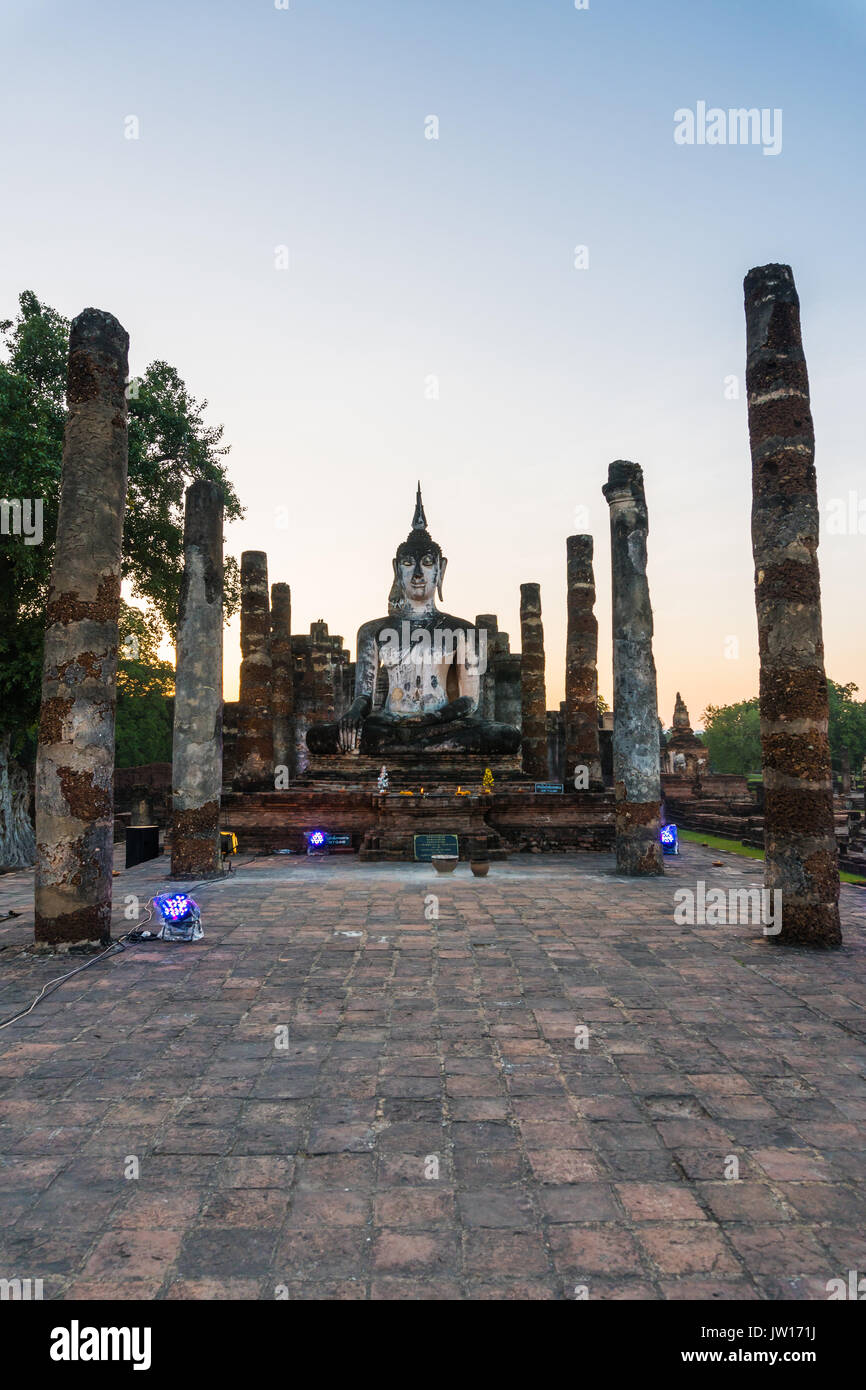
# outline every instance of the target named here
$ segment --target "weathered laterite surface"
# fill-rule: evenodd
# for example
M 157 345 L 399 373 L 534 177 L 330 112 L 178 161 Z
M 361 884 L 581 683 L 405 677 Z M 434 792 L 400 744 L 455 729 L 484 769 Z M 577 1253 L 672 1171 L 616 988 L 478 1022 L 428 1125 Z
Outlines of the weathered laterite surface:
M 613 756 L 616 803 L 616 851 L 618 872 L 631 875 L 656 875 L 664 872 L 660 835 L 661 789 L 656 674 L 652 650 L 653 618 L 646 573 L 648 518 L 641 466 L 624 460 L 610 463 L 608 483 L 602 488 L 610 509 L 612 570 L 614 710 Z
M 544 644 L 541 608 L 540 586 L 534 582 L 520 585 L 522 741 L 523 770 L 530 776 L 542 781 L 548 777 Z
M 765 884 L 782 893 L 782 933 L 768 939 L 788 944 L 830 948 L 840 944 L 838 863 L 834 826 L 818 560 L 819 518 L 808 378 L 800 327 L 799 302 L 791 269 L 784 265 L 769 265 L 749 271 L 744 284 L 747 333 L 747 386 L 753 486 L 752 531 L 760 662 L 760 697 L 765 813 Z
M 171 876 L 209 878 L 221 872 L 219 823 L 222 758 L 223 501 L 217 484 L 200 479 L 187 490 L 185 503 L 184 568 L 179 609 L 172 771 L 173 803 Z
M 291 589 L 287 583 L 276 583 L 271 586 L 271 648 L 273 685 L 272 704 L 274 753 L 274 765 L 286 767 L 291 778 L 295 775 L 294 758 L 294 703 L 293 662 L 291 632 Z
M 589 768 L 589 786 L 594 789 L 602 787 L 598 726 L 598 680 L 597 676 L 598 626 L 594 611 L 596 593 L 593 566 L 593 538 L 589 535 L 575 535 L 567 538 L 567 625 L 565 699 L 565 781 L 567 789 L 573 787 L 575 767 L 582 766 Z
M 239 790 L 274 790 L 274 743 L 271 705 L 272 695 L 272 670 L 270 612 L 266 553 L 247 551 L 241 557 L 241 660 L 234 786 Z
M 214 877 L 220 872 L 219 831 L 220 801 L 216 799 L 194 810 L 174 810 L 172 821 L 171 874 L 173 878 L 193 878 L 197 879 Z
M 113 315 L 87 308 L 71 324 L 67 387 L 68 417 L 65 429 L 61 494 L 55 553 L 48 598 L 36 782 L 36 835 L 37 843 L 35 933 L 37 940 L 56 944 L 108 940 L 110 931 L 113 824 L 113 768 L 122 533 L 127 481 L 127 422 L 125 389 L 128 373 L 128 336 Z

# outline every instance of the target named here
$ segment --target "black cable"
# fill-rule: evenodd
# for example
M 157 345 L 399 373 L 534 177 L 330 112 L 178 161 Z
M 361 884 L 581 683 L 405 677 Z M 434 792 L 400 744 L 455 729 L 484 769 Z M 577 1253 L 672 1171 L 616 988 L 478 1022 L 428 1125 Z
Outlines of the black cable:
M 104 950 L 73 970 L 47 983 L 29 1006 L 0 1023 L 0 1030 L 4 1029 L 32 1012 L 40 1001 L 48 997 L 64 982 L 109 956 L 127 950 L 126 942 L 156 941 L 163 939 L 159 933 L 146 936 L 136 935 L 139 928 L 152 918 L 155 895 L 148 900 L 148 913 L 132 928 L 116 940 L 112 941 Z M 218 880 L 210 879 L 200 881 L 192 885 L 189 891 L 213 883 Z M 263 851 L 251 857 L 249 863 L 262 856 Z M 221 878 L 228 878 L 234 870 L 229 869 Z M 170 944 L 189 944 L 188 942 L 178 941 Z

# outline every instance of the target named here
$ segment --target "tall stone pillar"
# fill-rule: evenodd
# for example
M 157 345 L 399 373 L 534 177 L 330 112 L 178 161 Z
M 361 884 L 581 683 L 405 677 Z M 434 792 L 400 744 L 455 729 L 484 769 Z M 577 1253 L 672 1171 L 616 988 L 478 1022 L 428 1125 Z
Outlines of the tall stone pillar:
M 272 699 L 274 754 L 275 767 L 285 767 L 290 777 L 295 776 L 293 722 L 294 704 L 293 662 L 291 632 L 291 590 L 288 584 L 276 583 L 271 586 L 271 645 L 273 692 Z
M 274 747 L 271 703 L 272 697 L 272 672 L 267 557 L 264 552 L 246 551 L 241 556 L 241 661 L 234 785 L 241 791 L 265 791 L 274 789 Z
M 498 631 L 498 617 L 492 614 L 482 614 L 476 616 L 475 622 L 477 650 L 480 660 L 481 652 L 481 634 L 486 633 L 485 668 L 480 677 L 479 706 L 478 712 L 481 717 L 492 722 L 496 720 L 496 683 L 494 663 L 495 642 Z
M 602 489 L 610 510 L 612 569 L 614 703 L 613 764 L 616 810 L 616 859 L 618 872 L 631 875 L 658 875 L 664 872 L 660 840 L 661 788 L 656 673 L 652 651 L 653 617 L 646 574 L 648 519 L 641 466 L 624 460 L 610 463 L 608 482 Z
M 546 780 L 548 776 L 545 678 L 545 662 L 540 590 L 540 585 L 532 582 L 520 585 L 522 735 L 523 769 L 529 776 L 541 781 Z
M 840 759 L 841 791 L 843 796 L 850 796 L 852 791 L 852 780 L 849 749 L 844 745 L 841 750 Z
M 184 565 L 177 630 L 172 779 L 173 803 L 171 877 L 203 879 L 221 874 L 219 822 L 222 775 L 223 503 L 221 491 L 215 482 L 199 480 L 186 490 L 184 533 Z
M 38 941 L 56 943 L 110 940 L 113 849 L 113 782 L 122 536 L 127 484 L 128 452 L 126 385 L 128 374 L 128 335 L 113 315 L 88 307 L 73 321 L 70 334 L 62 481 L 55 553 L 48 595 L 36 777 L 36 819 L 35 934 Z
M 752 464 L 752 531 L 760 663 L 760 707 L 764 794 L 765 886 L 781 893 L 781 933 L 769 938 L 787 944 L 832 948 L 841 944 L 838 859 L 834 828 L 827 683 L 825 675 L 818 559 L 819 519 L 808 376 L 802 344 L 798 298 L 790 266 L 769 265 L 751 270 L 744 282 L 747 337 L 746 381 Z
M 594 789 L 602 788 L 602 781 L 598 727 L 598 677 L 597 673 L 598 625 L 594 612 L 596 594 L 593 567 L 593 538 L 587 534 L 567 537 L 567 626 L 565 698 L 565 788 L 570 791 L 574 785 L 575 767 L 588 768 L 588 785 Z

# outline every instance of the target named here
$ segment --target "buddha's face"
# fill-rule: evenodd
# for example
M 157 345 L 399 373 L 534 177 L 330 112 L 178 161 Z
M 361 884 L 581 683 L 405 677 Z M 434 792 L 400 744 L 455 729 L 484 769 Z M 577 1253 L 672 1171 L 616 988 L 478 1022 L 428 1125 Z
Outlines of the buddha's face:
M 440 581 L 441 561 L 437 551 L 427 550 L 415 554 L 404 550 L 399 555 L 397 561 L 398 573 L 404 597 L 414 604 L 422 604 L 432 602 Z

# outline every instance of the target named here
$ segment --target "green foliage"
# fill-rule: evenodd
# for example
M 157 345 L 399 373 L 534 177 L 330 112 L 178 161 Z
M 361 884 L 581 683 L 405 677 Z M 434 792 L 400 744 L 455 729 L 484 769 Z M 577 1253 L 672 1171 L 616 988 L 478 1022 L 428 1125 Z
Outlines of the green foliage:
M 21 536 L 0 538 L 0 703 L 2 728 L 17 734 L 35 722 L 39 704 L 45 607 L 54 549 L 61 480 L 69 322 L 29 291 L 20 294 L 18 319 L 0 323 L 8 358 L 0 367 L 0 498 L 42 498 L 44 543 L 27 547 Z M 222 461 L 229 449 L 222 442 L 222 426 L 206 426 L 203 416 L 208 403 L 195 401 L 174 368 L 157 360 L 129 388 L 129 477 L 122 574 L 136 596 L 150 605 L 158 637 L 175 629 L 183 562 L 183 494 L 190 481 L 205 477 L 222 486 L 227 522 L 244 514 Z M 239 569 L 235 559 L 227 557 L 225 581 L 226 620 L 239 605 Z M 136 699 L 158 697 L 155 689 L 137 687 Z
M 158 656 L 162 632 L 159 621 L 152 610 L 145 612 L 122 602 L 120 625 L 121 642 L 117 684 L 116 766 L 125 767 L 171 761 L 174 681 L 173 665 Z
M 135 695 L 118 692 L 116 723 L 116 740 L 115 765 L 120 768 L 141 766 L 155 762 L 172 762 L 173 700 L 152 689 L 144 693 Z
M 859 687 L 855 683 L 841 684 L 828 679 L 828 690 L 830 713 L 829 730 L 832 764 L 837 771 L 841 770 L 842 749 L 847 747 L 852 771 L 859 779 L 861 769 L 866 753 L 866 702 L 858 701 L 853 698 Z
M 705 730 L 704 741 L 709 749 L 711 765 L 715 772 L 746 774 L 759 770 L 761 765 L 759 703 L 756 698 L 723 707 L 709 706 L 703 716 Z M 829 719 L 829 735 L 832 763 L 835 770 L 840 771 L 843 746 L 848 748 L 852 772 L 858 777 L 866 752 L 866 703 L 853 699 L 858 687 L 855 683 L 841 684 L 828 679 Z
M 756 697 L 750 700 L 719 707 L 709 705 L 702 716 L 704 730 L 703 741 L 708 749 L 712 770 L 718 773 L 746 774 L 761 769 L 760 721 L 758 701 Z

